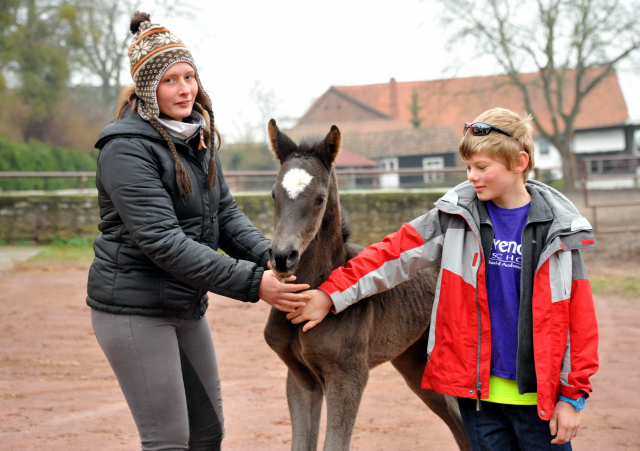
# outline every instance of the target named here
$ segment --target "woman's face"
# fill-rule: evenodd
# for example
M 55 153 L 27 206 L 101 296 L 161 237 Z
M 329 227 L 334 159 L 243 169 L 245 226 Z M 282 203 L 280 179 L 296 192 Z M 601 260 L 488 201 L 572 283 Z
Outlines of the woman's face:
M 191 114 L 193 106 L 198 90 L 198 84 L 194 68 L 188 62 L 179 62 L 170 66 L 164 74 L 159 83 L 156 92 L 157 101 L 161 113 L 177 121 L 180 121 Z

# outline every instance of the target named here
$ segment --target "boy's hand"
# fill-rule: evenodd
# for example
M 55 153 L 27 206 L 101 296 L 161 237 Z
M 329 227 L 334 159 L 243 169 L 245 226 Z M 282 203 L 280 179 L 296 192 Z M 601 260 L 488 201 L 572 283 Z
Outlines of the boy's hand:
M 550 422 L 550 431 L 551 435 L 556 437 L 550 442 L 553 444 L 565 444 L 577 436 L 581 420 L 581 411 L 576 411 L 573 405 L 564 401 L 557 401 L 555 408 L 554 413 Z
M 282 283 L 270 269 L 263 273 L 258 293 L 259 298 L 266 302 L 278 310 L 286 312 L 293 312 L 295 308 L 305 306 L 304 302 L 310 297 L 307 293 L 297 293 L 298 291 L 307 290 L 310 286 L 307 284 L 302 284 Z M 296 277 L 292 275 L 286 279 L 286 282 L 292 282 L 296 280 Z
M 287 315 L 287 319 L 291 320 L 292 324 L 297 324 L 308 321 L 303 327 L 303 332 L 306 332 L 322 321 L 334 305 L 331 299 L 324 291 L 315 289 L 305 292 L 310 295 L 310 297 L 305 306 L 300 307 Z

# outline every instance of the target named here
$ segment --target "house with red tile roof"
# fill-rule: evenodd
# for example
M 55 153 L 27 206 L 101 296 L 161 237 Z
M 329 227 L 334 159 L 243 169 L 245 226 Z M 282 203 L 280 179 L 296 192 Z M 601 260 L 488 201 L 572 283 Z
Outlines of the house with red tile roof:
M 457 165 L 457 145 L 462 136 L 463 124 L 472 120 L 488 108 L 501 107 L 521 113 L 525 113 L 525 104 L 521 91 L 511 83 L 507 75 L 425 81 L 397 82 L 393 77 L 388 83 L 354 86 L 332 86 L 316 100 L 288 133 L 294 139 L 306 136 L 324 136 L 333 124 L 339 127 L 343 135 L 343 143 L 356 140 L 358 144 L 350 143 L 350 150 L 377 161 L 380 167 L 396 168 L 421 166 L 419 157 L 427 159 L 421 162 L 423 167 L 437 167 L 434 157 L 440 157 L 444 167 Z M 577 156 L 622 155 L 638 151 L 634 138 L 634 126 L 629 123 L 629 114 L 616 75 L 613 71 L 599 83 L 585 98 L 575 121 L 576 130 L 573 149 Z M 536 86 L 537 73 L 521 74 L 523 81 L 530 86 L 531 104 L 537 119 L 544 127 L 550 128 L 552 123 L 543 90 Z M 535 131 L 536 167 L 541 170 L 559 170 L 562 164 L 558 151 Z M 416 129 L 411 122 L 413 96 L 417 98 L 421 127 Z M 574 97 L 575 87 L 567 84 L 564 90 L 564 97 L 569 105 Z M 600 69 L 591 69 L 586 76 L 593 77 L 599 74 Z M 397 141 L 403 133 L 406 141 Z M 407 148 L 407 139 L 414 143 Z M 446 135 L 448 141 L 444 144 L 442 138 Z
M 335 163 L 336 170 L 345 170 L 376 169 L 377 163 L 361 154 L 350 151 L 343 143 Z M 369 175 L 363 176 L 359 176 L 353 171 L 352 173 L 338 173 L 338 184 L 340 189 L 367 188 L 373 186 L 373 177 Z
M 351 169 L 370 168 L 374 168 L 377 166 L 376 162 L 359 154 L 350 151 L 343 145 L 337 158 L 336 157 L 335 166 L 338 169 Z

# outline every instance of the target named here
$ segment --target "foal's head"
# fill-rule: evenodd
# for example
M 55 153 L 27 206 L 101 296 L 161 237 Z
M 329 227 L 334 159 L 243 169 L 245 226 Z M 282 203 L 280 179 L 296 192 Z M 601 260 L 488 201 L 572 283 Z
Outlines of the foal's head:
M 324 140 L 309 144 L 296 145 L 292 140 L 278 129 L 274 119 L 269 122 L 268 132 L 271 149 L 281 165 L 272 193 L 275 203 L 275 223 L 273 240 L 269 255 L 272 268 L 277 275 L 283 277 L 294 273 L 303 253 L 318 233 L 325 217 L 340 212 L 337 203 L 337 188 L 332 168 L 340 148 L 341 135 L 337 127 L 333 125 Z

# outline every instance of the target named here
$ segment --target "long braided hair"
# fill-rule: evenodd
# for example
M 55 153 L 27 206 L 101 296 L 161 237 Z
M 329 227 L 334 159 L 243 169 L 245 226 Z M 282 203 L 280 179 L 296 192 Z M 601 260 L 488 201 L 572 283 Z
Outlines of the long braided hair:
M 218 131 L 214 124 L 214 118 L 213 111 L 207 96 L 198 91 L 194 105 L 194 109 L 204 117 L 207 127 L 203 128 L 203 134 L 210 153 L 208 168 L 206 188 L 210 189 L 216 185 L 217 179 L 217 166 L 215 160 L 215 153 L 220 147 L 221 139 Z M 150 118 L 149 122 L 160 135 L 165 139 L 170 150 L 175 163 L 176 179 L 179 192 L 182 197 L 189 195 L 193 195 L 193 189 L 191 181 L 187 171 L 184 165 L 180 160 L 174 143 L 168 132 L 159 124 L 155 118 Z M 116 121 L 120 119 L 127 106 L 129 106 L 132 112 L 136 112 L 139 99 L 135 92 L 135 85 L 131 85 L 124 88 L 119 98 L 117 108 L 117 117 Z M 216 149 L 216 136 L 218 144 Z

